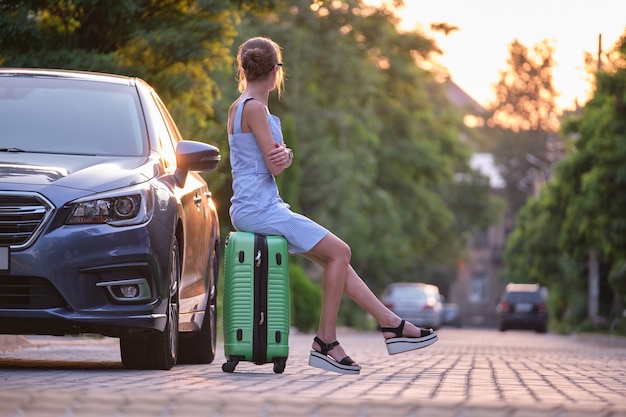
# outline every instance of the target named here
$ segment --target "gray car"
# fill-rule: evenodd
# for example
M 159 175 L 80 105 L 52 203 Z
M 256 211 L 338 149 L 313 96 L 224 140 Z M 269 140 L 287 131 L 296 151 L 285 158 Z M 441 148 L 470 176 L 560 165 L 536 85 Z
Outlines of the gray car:
M 0 333 L 60 335 L 94 333 L 119 338 L 122 363 L 129 369 L 169 369 L 177 363 L 209 363 L 215 358 L 217 282 L 220 258 L 219 220 L 207 184 L 198 172 L 215 170 L 221 155 L 216 147 L 203 143 L 183 140 L 171 116 L 153 88 L 139 78 L 71 71 L 0 68 Z
M 441 327 L 442 321 L 442 301 L 438 286 L 429 284 L 412 282 L 390 283 L 385 289 L 380 301 L 400 317 L 420 327 L 426 327 L 437 329 Z

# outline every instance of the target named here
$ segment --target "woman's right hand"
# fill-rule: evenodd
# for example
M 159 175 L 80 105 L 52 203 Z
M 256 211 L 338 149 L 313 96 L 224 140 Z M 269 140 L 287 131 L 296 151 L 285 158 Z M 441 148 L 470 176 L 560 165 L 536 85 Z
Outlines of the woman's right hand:
M 292 158 L 292 151 L 283 144 L 275 143 L 275 147 L 269 153 L 268 157 L 271 163 L 280 166 L 287 167 L 291 164 Z

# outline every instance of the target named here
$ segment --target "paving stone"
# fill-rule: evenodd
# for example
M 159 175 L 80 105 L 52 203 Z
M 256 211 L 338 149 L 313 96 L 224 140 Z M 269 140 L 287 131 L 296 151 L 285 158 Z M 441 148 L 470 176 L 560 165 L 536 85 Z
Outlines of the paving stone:
M 120 365 L 118 341 L 110 339 L 86 340 L 79 338 L 32 338 L 24 348 L 0 353 L 0 417 L 74 417 L 242 417 L 379 417 L 626 417 L 626 344 L 591 342 L 589 338 L 579 339 L 551 334 L 541 335 L 530 332 L 498 332 L 493 330 L 444 328 L 440 332 L 440 341 L 429 348 L 400 355 L 388 356 L 380 332 L 341 331 L 338 337 L 346 351 L 364 367 L 358 376 L 344 376 L 312 368 L 307 365 L 312 336 L 293 333 L 290 339 L 290 356 L 284 374 L 273 374 L 272 365 L 240 364 L 232 375 L 221 371 L 224 360 L 220 345 L 215 363 L 208 365 L 179 365 L 168 371 L 130 371 Z

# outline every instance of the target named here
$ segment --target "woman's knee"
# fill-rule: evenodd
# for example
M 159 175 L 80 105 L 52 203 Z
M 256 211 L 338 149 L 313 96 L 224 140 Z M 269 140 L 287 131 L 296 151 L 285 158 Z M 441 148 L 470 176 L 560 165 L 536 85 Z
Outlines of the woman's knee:
M 329 261 L 341 261 L 349 264 L 351 259 L 351 249 L 348 244 L 343 241 L 331 233 L 330 233 L 325 237 L 311 250 L 311 254 L 325 263 Z
M 349 245 L 346 243 L 342 241 L 342 248 L 343 256 L 347 259 L 348 263 L 350 263 L 352 252 L 351 254 L 351 249 Z
M 332 256 L 333 258 L 344 262 L 350 265 L 351 255 L 351 249 L 349 245 L 342 240 L 335 236 L 334 237 L 332 251 Z

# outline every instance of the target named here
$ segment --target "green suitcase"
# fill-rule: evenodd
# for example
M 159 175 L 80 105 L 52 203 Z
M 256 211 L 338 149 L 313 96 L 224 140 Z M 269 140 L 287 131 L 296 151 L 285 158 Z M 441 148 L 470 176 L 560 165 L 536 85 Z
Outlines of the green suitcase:
M 258 365 L 269 363 L 274 363 L 274 373 L 282 373 L 285 367 L 289 349 L 290 306 L 287 241 L 281 236 L 263 235 L 246 232 L 231 232 L 226 239 L 224 296 L 223 307 L 224 347 L 227 361 L 222 367 L 224 372 L 233 372 L 240 361 L 252 362 Z

